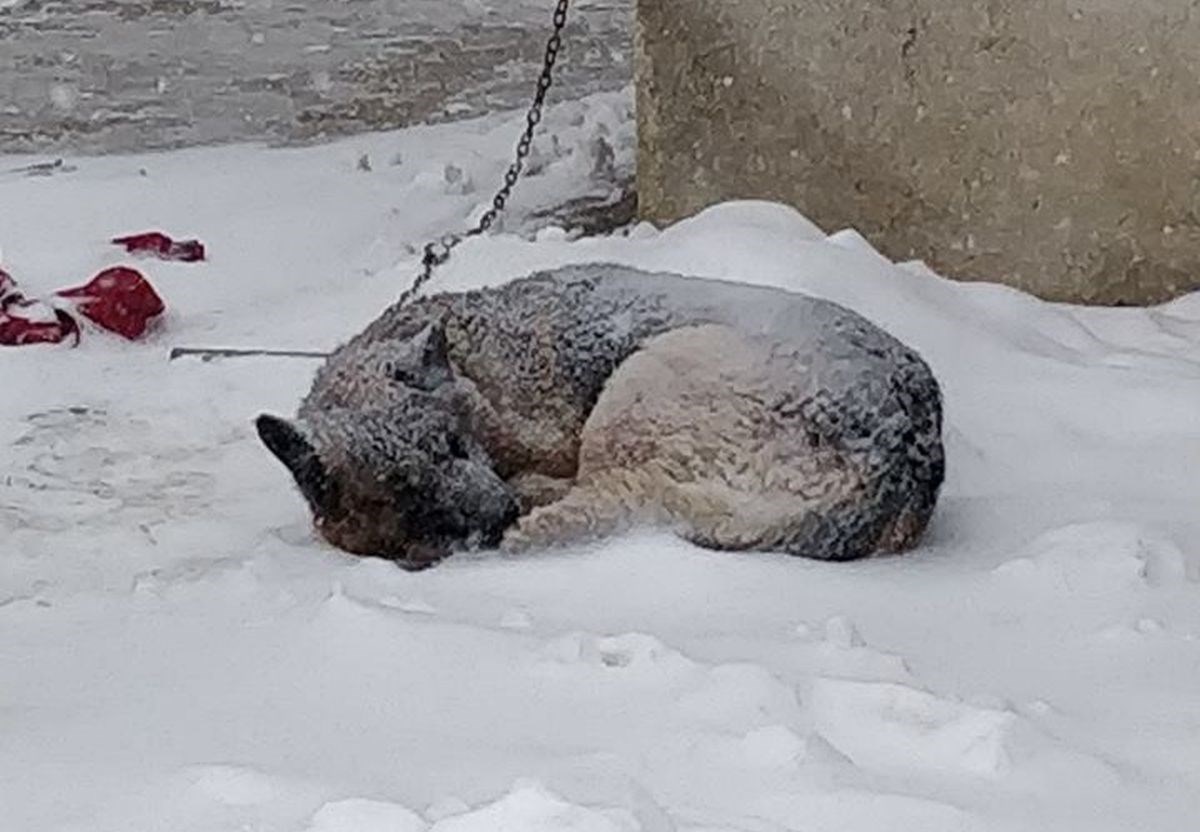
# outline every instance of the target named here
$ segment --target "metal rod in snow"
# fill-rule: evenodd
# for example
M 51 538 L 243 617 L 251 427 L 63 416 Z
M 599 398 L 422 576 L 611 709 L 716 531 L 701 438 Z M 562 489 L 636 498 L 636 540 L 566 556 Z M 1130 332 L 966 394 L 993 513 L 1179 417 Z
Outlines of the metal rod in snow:
M 219 358 L 266 357 L 309 358 L 315 359 L 328 357 L 331 353 L 312 351 L 261 349 L 221 348 L 175 347 L 170 350 L 169 357 L 170 362 L 183 357 L 195 357 L 207 362 Z

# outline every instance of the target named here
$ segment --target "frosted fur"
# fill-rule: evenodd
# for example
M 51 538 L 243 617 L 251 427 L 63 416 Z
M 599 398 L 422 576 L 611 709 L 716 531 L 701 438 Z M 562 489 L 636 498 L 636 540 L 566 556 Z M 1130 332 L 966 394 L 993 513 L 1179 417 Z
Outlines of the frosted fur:
M 724 549 L 767 549 L 824 559 L 848 559 L 912 547 L 928 523 L 943 476 L 940 392 L 928 367 L 916 353 L 868 321 L 837 304 L 785 291 L 597 264 L 539 273 L 498 288 L 433 296 L 405 308 L 388 310 L 328 360 L 299 409 L 297 427 L 320 462 L 320 488 L 300 482 L 323 535 L 345 550 L 425 562 L 465 544 L 497 542 L 503 532 L 509 550 L 569 543 L 645 523 L 665 524 L 697 543 Z

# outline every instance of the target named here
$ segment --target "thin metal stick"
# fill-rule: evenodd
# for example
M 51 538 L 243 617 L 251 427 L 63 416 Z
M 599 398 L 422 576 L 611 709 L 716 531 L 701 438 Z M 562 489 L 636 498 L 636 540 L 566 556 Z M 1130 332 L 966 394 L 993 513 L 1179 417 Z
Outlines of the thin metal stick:
M 329 357 L 330 353 L 313 351 L 261 349 L 219 348 L 175 347 L 170 350 L 169 357 L 170 362 L 182 357 L 197 357 L 204 361 L 210 361 L 217 358 L 259 357 L 263 356 L 272 357 L 307 358 L 317 359 Z

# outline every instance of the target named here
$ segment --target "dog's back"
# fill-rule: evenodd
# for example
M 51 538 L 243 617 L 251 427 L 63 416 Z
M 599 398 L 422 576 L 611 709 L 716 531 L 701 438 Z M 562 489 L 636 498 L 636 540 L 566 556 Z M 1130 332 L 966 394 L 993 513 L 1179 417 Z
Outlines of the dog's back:
M 917 353 L 858 314 L 831 302 L 774 288 L 643 271 L 606 264 L 586 264 L 539 273 L 496 288 L 432 296 L 408 307 L 390 309 L 332 357 L 319 375 L 308 400 L 315 404 L 343 397 L 352 380 L 338 370 L 347 366 L 355 383 L 372 375 L 371 367 L 358 367 L 365 356 L 386 354 L 388 344 L 400 345 L 433 320 L 445 325 L 451 358 L 458 370 L 485 391 L 486 397 L 526 416 L 550 410 L 580 426 L 613 370 L 650 337 L 683 326 L 720 323 L 750 335 L 771 337 L 792 349 L 811 382 L 812 395 L 839 412 L 828 415 L 852 431 L 858 416 L 874 422 L 889 393 L 911 393 L 902 404 L 922 430 L 941 426 L 926 423 L 940 415 L 940 394 L 932 374 Z M 876 388 L 889 378 L 893 389 Z

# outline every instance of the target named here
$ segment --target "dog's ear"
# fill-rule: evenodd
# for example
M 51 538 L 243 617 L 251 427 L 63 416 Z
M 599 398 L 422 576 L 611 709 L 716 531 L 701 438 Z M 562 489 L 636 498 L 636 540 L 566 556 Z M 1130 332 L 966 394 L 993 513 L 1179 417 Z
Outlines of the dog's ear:
M 333 485 L 314 447 L 299 429 L 289 421 L 267 414 L 261 414 L 255 421 L 256 430 L 262 442 L 291 472 L 299 489 L 315 512 L 322 515 L 330 509 Z
M 427 325 L 413 337 L 410 343 L 418 366 L 421 372 L 421 387 L 431 390 L 451 380 L 453 375 L 449 357 L 448 344 L 444 328 L 441 323 L 435 322 Z

